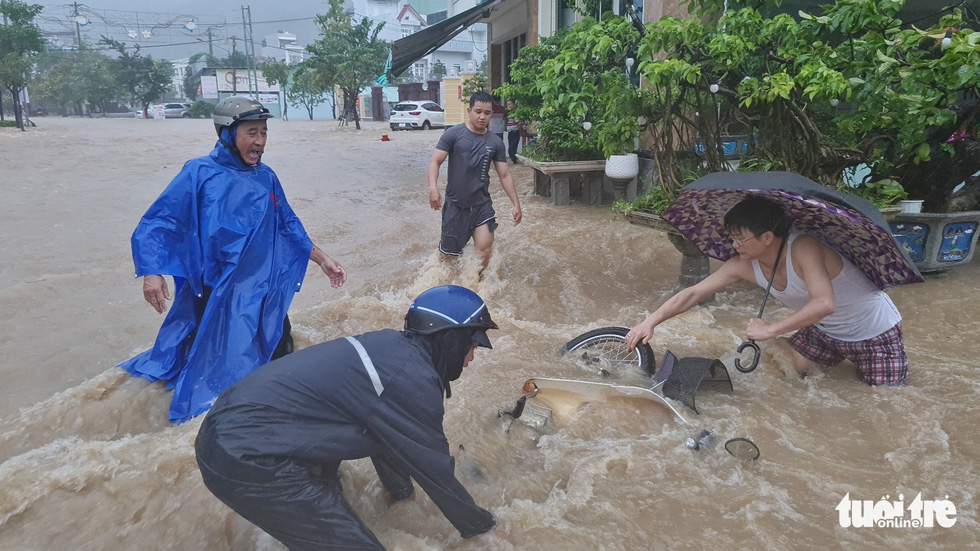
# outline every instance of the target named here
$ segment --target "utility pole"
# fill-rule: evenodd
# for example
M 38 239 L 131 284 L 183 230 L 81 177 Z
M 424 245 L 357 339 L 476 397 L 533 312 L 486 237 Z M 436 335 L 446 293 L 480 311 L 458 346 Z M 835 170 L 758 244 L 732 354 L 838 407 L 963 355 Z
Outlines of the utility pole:
M 208 40 L 209 50 L 209 56 L 213 58 L 214 54 L 213 53 L 213 34 L 212 27 L 209 26 L 207 29 Z
M 255 65 L 255 58 L 254 43 L 252 31 L 252 24 L 250 12 L 250 6 L 241 6 L 242 12 L 244 38 L 248 69 L 249 93 L 254 99 L 258 100 L 258 90 L 257 71 Z
M 80 24 L 78 20 L 79 16 L 78 5 L 77 1 L 73 4 L 74 8 L 74 15 L 76 35 L 76 39 L 77 49 L 80 50 L 82 49 L 82 43 L 80 31 Z
M 4 91 L 0 90 L 0 122 L 5 120 L 4 116 L 3 103 L 3 92 Z M 3 15 L 4 23 L 3 21 L 5 27 L 8 23 L 8 17 L 5 11 Z M 0 5 L 4 4 L 6 0 L 0 0 Z
M 238 95 L 237 86 L 237 68 L 235 62 L 235 58 L 236 48 L 238 37 L 232 36 L 228 38 L 232 41 L 233 45 L 232 51 L 230 57 L 231 62 L 233 75 L 233 95 Z

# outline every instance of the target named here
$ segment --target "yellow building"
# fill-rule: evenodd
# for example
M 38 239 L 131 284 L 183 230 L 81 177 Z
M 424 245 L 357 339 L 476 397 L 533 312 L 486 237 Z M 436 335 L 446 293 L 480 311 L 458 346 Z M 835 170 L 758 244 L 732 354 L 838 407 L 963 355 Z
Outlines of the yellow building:
M 475 75 L 475 72 L 464 72 L 457 76 L 448 76 L 443 79 L 445 117 L 445 124 L 448 126 L 466 122 L 466 105 L 463 100 L 463 92 L 465 83 Z

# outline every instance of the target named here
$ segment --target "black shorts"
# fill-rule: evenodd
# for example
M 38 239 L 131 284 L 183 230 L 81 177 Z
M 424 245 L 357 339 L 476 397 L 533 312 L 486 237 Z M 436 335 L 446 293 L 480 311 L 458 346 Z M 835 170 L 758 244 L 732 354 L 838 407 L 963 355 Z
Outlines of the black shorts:
M 460 208 L 450 201 L 446 200 L 443 205 L 442 214 L 442 235 L 439 247 L 440 252 L 447 255 L 460 256 L 464 247 L 472 236 L 473 232 L 477 227 L 486 224 L 492 234 L 498 226 L 495 217 L 495 212 L 490 201 L 470 207 Z

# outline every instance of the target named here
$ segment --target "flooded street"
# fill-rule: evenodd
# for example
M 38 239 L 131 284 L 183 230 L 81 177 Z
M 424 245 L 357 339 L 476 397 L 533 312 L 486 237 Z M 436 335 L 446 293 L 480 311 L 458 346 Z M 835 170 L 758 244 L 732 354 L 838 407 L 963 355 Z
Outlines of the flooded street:
M 742 375 L 732 365 L 746 322 L 757 314 L 763 290 L 742 285 L 660 326 L 652 346 L 658 364 L 667 348 L 678 356 L 719 358 L 728 366 L 735 391 L 697 393 L 698 415 L 677 403 L 688 424 L 640 399 L 590 401 L 553 418 L 544 429 L 497 415 L 498 409 L 512 407 L 530 377 L 574 378 L 610 382 L 558 353 L 563 343 L 593 328 L 635 325 L 669 297 L 676 284 L 681 258 L 662 232 L 632 225 L 606 207 L 556 206 L 534 195 L 531 170 L 512 167 L 525 219 L 517 228 L 509 222 L 509 202 L 494 177 L 491 189 L 500 222 L 492 260 L 482 278 L 471 245 L 459 264 L 438 262 L 439 215 L 428 206 L 425 170 L 440 132 L 390 132 L 391 142 L 379 141 L 386 125 L 370 122 L 359 132 L 334 121 L 272 121 L 264 161 L 277 172 L 287 196 L 314 242 L 346 268 L 349 281 L 337 291 L 314 264 L 289 311 L 299 347 L 382 328 L 399 328 L 410 300 L 431 286 L 459 283 L 483 296 L 501 330 L 491 333 L 494 350 L 479 350 L 446 403 L 445 428 L 452 450 L 466 446 L 457 463 L 458 475 L 480 505 L 494 513 L 502 537 L 463 540 L 422 491 L 409 501 L 390 504 L 369 461 L 347 462 L 342 469 L 346 497 L 364 521 L 391 550 L 872 549 L 979 549 L 980 374 L 980 261 L 955 269 L 946 277 L 888 291 L 902 314 L 912 379 L 907 388 L 870 388 L 859 382 L 849 363 L 802 381 L 793 376 L 789 352 L 773 342 L 762 343 L 760 368 Z M 170 392 L 114 366 L 151 346 L 163 318 L 143 301 L 141 281 L 134 278 L 129 239 L 141 215 L 188 159 L 209 153 L 215 138 L 210 120 L 67 119 L 47 117 L 29 132 L 0 129 L 3 198 L 0 212 L 0 551 L 120 550 L 282 550 L 204 489 L 192 447 L 201 418 L 179 426 L 166 421 Z M 920 493 L 922 500 L 947 500 L 957 509 L 953 527 L 842 527 L 841 501 L 903 501 L 904 511 Z M 748 437 L 762 450 L 760 460 L 742 463 L 723 451 L 725 439 Z M 717 435 L 714 446 L 692 452 L 683 442 L 705 428 Z M 788 312 L 771 301 L 765 317 L 775 320 Z M 648 385 L 639 375 L 626 375 L 619 383 Z

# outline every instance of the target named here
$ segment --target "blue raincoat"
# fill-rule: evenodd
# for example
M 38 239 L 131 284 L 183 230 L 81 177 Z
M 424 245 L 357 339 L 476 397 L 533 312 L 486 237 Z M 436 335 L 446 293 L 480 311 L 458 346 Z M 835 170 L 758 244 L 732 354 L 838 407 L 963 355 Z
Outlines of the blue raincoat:
M 234 143 L 234 134 L 225 131 L 210 155 L 190 160 L 143 216 L 131 239 L 137 277 L 148 275 L 172 275 L 175 283 L 174 300 L 153 348 L 119 365 L 131 373 L 152 381 L 165 380 L 174 393 L 168 418 L 178 424 L 208 410 L 220 392 L 269 360 L 282 336 L 285 314 L 294 295 L 301 287 L 313 245 L 302 224 L 288 204 L 277 176 L 266 164 L 246 165 L 225 143 Z

